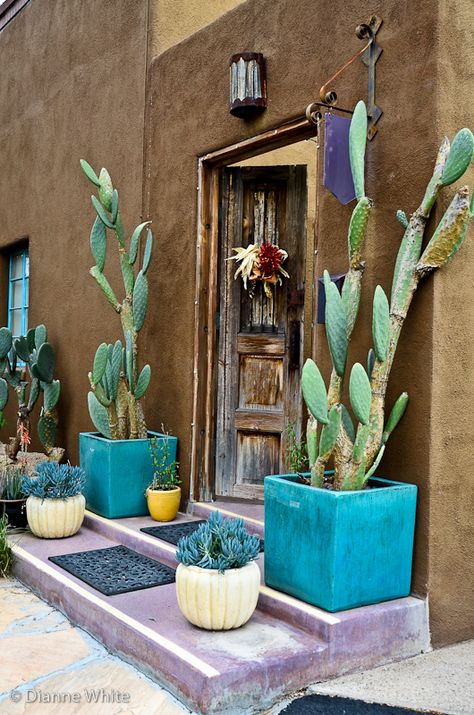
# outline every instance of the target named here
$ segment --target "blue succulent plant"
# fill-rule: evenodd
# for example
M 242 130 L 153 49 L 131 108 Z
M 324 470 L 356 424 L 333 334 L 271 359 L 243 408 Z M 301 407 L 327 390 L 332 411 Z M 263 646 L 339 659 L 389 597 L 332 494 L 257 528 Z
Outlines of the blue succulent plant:
M 69 464 L 62 464 L 52 461 L 46 461 L 41 463 L 37 466 L 33 477 L 25 476 L 23 479 L 23 491 L 26 496 L 34 496 L 43 499 L 64 499 L 75 496 L 81 493 L 85 484 L 85 473 L 83 469 Z
M 199 526 L 197 530 L 190 535 L 179 540 L 176 555 L 177 560 L 184 565 L 192 565 L 207 569 L 216 569 L 222 574 L 228 569 L 241 568 L 251 561 L 258 558 L 260 549 L 260 540 L 258 536 L 250 535 L 246 530 L 242 519 L 224 519 L 221 513 L 217 511 L 211 515 L 207 521 Z

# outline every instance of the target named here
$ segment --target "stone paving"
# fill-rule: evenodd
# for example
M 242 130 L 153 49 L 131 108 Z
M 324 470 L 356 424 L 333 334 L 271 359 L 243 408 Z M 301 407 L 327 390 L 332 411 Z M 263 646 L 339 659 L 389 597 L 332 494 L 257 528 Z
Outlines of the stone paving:
M 49 715 L 71 715 L 78 713 L 115 715 L 119 713 L 134 715 L 182 715 L 190 712 L 162 688 L 135 669 L 107 652 L 101 645 L 81 629 L 73 627 L 63 615 L 41 600 L 15 580 L 0 581 L 0 715 L 13 715 L 45 713 Z

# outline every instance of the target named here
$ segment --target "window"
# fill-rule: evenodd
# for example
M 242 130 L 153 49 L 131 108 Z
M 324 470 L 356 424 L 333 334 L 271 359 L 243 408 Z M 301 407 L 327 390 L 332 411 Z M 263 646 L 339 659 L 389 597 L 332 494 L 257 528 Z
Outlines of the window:
M 8 327 L 11 331 L 14 338 L 21 336 L 26 334 L 28 327 L 29 266 L 29 261 L 28 248 L 11 253 L 9 259 L 8 307 Z

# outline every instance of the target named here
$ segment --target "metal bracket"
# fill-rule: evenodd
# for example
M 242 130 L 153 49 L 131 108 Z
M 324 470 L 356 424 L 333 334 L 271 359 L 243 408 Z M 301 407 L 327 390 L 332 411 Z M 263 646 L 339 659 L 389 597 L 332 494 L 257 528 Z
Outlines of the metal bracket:
M 367 104 L 368 124 L 367 136 L 370 141 L 374 137 L 378 129 L 376 125 L 382 114 L 382 110 L 375 104 L 375 65 L 383 50 L 377 43 L 376 39 L 376 35 L 381 26 L 383 21 L 380 17 L 373 15 L 367 22 L 360 25 L 356 28 L 356 34 L 359 39 L 367 41 L 364 47 L 360 50 L 348 61 L 341 67 L 337 71 L 320 89 L 320 99 L 324 106 L 331 107 L 335 106 L 338 98 L 335 89 L 327 89 L 359 56 L 368 69 L 368 100 Z

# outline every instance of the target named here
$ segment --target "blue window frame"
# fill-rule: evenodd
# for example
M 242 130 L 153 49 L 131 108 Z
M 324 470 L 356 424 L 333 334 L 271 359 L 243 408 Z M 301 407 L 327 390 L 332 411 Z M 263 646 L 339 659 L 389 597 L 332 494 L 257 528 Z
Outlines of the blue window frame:
M 26 334 L 28 326 L 29 284 L 29 261 L 28 248 L 24 248 L 10 254 L 9 259 L 8 303 L 8 326 L 14 338 L 21 336 Z

